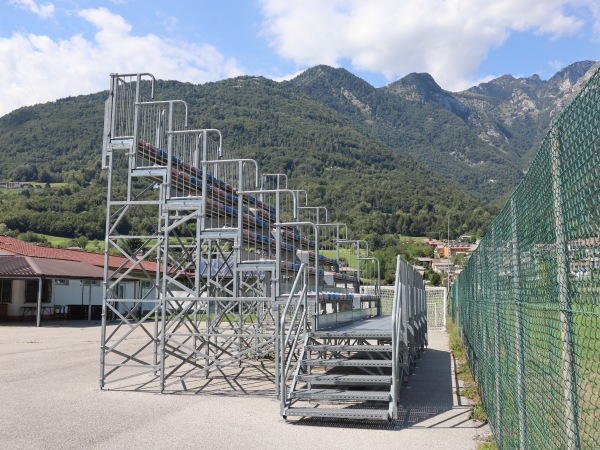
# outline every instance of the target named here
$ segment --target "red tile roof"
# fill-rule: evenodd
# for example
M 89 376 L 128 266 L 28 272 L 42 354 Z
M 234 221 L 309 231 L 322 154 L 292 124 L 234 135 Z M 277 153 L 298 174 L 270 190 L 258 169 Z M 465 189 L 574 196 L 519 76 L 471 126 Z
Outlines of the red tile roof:
M 89 279 L 102 279 L 104 270 L 100 267 L 76 261 L 60 260 L 55 259 L 20 256 L 6 256 L 0 258 L 0 277 L 37 277 L 41 276 L 48 277 L 66 278 Z
M 53 259 L 72 261 L 77 261 L 100 267 L 104 267 L 104 254 L 87 252 L 83 250 L 65 249 L 49 247 L 26 242 L 13 238 L 4 235 L 0 235 L 0 254 L 17 255 Z M 124 264 L 126 268 L 131 267 L 131 263 L 127 258 L 118 256 L 110 256 L 109 257 L 109 267 L 113 268 L 117 268 Z M 156 263 L 151 261 L 145 261 L 135 268 L 143 268 L 151 272 L 156 272 Z

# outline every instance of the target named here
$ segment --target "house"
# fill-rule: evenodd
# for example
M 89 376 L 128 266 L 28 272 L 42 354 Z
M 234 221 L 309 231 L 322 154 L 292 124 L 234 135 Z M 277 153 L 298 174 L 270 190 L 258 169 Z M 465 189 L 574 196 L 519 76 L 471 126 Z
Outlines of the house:
M 431 268 L 431 264 L 434 259 L 432 258 L 422 257 L 418 257 L 417 259 L 419 262 L 420 266 L 424 267 L 426 270 L 430 270 Z
M 38 324 L 42 318 L 54 317 L 67 318 L 98 318 L 100 314 L 103 294 L 102 282 L 104 278 L 104 255 L 80 250 L 52 248 L 25 242 L 0 234 L 0 320 L 20 320 L 34 316 Z M 115 293 L 118 298 L 131 299 L 139 298 L 154 286 L 148 280 L 148 274 L 156 273 L 156 263 L 143 261 L 136 268 L 126 257 L 109 256 L 108 271 L 120 271 L 132 269 L 120 282 Z
M 453 257 L 460 253 L 469 254 L 473 252 L 478 248 L 478 244 L 463 243 L 453 243 L 449 246 L 445 244 L 437 247 L 436 249 L 440 257 L 440 258 L 444 258 Z
M 99 316 L 102 300 L 102 292 L 103 268 L 81 262 L 25 256 L 2 256 L 0 260 L 0 301 L 4 306 L 4 320 L 21 320 L 35 316 L 38 326 L 41 319 L 51 317 L 63 318 L 78 315 L 72 318 L 83 318 L 92 319 L 92 311 L 96 310 L 94 316 Z M 120 285 L 122 295 L 135 295 L 137 280 L 130 278 Z M 83 305 L 87 308 L 75 308 Z
M 436 249 L 439 245 L 443 245 L 444 244 L 443 241 L 434 239 L 424 239 L 424 243 L 434 249 Z
M 431 269 L 435 272 L 441 274 L 446 274 L 454 272 L 456 269 L 454 264 L 446 259 L 433 259 L 431 263 Z

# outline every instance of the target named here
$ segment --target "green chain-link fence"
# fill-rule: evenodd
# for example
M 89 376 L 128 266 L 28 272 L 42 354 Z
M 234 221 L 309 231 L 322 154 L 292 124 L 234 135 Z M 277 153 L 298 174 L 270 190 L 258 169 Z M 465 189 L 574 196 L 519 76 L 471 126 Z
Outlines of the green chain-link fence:
M 462 335 L 470 364 L 499 447 L 503 449 L 600 449 L 600 70 L 588 81 L 579 94 L 554 123 L 538 151 L 525 178 L 516 189 L 454 285 L 452 291 L 452 307 L 453 319 Z

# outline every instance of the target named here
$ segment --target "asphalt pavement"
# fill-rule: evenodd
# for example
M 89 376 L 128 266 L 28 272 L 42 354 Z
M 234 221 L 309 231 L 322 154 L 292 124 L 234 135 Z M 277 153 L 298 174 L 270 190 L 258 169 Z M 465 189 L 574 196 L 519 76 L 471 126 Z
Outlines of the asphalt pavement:
M 470 408 L 466 400 L 458 396 L 447 334 L 442 331 L 429 331 L 429 348 L 424 352 L 408 385 L 401 393 L 401 419 L 392 423 L 345 421 L 285 420 L 279 415 L 279 404 L 269 385 L 257 389 L 244 385 L 243 375 L 234 385 L 224 378 L 219 385 L 216 374 L 211 386 L 188 393 L 162 394 L 125 388 L 117 391 L 99 389 L 100 358 L 100 325 L 96 322 L 66 322 L 47 323 L 38 329 L 29 323 L 0 325 L 0 441 L 2 449 L 135 449 L 139 448 L 184 449 L 261 449 L 265 448 L 308 449 L 474 449 L 491 433 L 488 425 L 469 419 Z

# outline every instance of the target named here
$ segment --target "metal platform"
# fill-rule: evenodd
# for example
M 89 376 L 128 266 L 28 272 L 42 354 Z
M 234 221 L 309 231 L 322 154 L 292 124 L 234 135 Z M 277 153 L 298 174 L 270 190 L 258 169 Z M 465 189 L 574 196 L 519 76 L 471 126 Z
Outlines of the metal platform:
M 416 359 L 426 346 L 426 313 L 423 281 L 407 263 L 399 258 L 392 310 L 392 315 L 374 317 L 340 325 L 323 330 L 308 330 L 304 321 L 300 321 L 285 334 L 285 327 L 280 342 L 284 342 L 281 355 L 283 371 L 281 375 L 281 413 L 284 418 L 296 416 L 345 419 L 364 419 L 393 420 L 398 418 L 399 391 L 414 366 Z M 284 344 L 292 340 L 297 343 L 289 348 Z M 297 332 L 304 329 L 303 335 Z
M 393 325 L 391 316 L 379 316 L 341 325 L 333 329 L 313 333 L 313 337 L 324 338 L 357 338 L 372 339 L 392 339 L 392 333 Z

